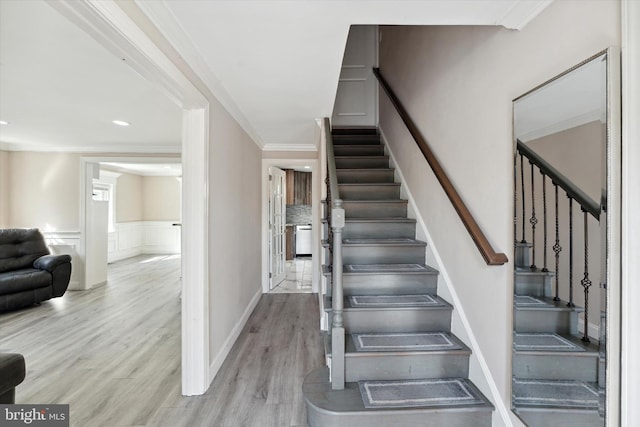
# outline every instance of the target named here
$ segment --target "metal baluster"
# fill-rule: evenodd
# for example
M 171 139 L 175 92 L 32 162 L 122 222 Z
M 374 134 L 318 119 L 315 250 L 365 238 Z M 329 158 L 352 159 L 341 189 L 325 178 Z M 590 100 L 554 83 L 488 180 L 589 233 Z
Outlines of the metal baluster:
M 587 211 L 583 209 L 584 215 L 584 277 L 581 281 L 584 291 L 584 330 L 582 340 L 584 342 L 590 342 L 588 335 L 588 311 L 589 307 L 588 305 L 589 289 L 592 284 L 591 280 L 589 279 L 588 264 L 588 224 Z
M 569 200 L 569 301 L 566 305 L 570 307 L 574 307 L 573 298 L 573 216 L 572 212 L 573 210 L 572 206 L 573 200 L 570 196 L 568 196 Z
M 537 268 L 535 264 L 536 253 L 535 240 L 535 231 L 536 225 L 538 221 L 536 217 L 535 210 L 535 195 L 534 172 L 534 165 L 530 161 L 531 169 L 531 190 L 532 206 L 531 211 L 532 209 L 532 215 L 529 221 L 531 225 L 532 233 L 532 263 L 530 267 L 531 270 L 535 270 Z
M 548 272 L 547 263 L 547 215 L 546 192 L 546 175 L 541 171 L 542 178 L 543 200 L 543 265 L 542 272 Z
M 520 161 L 521 165 L 520 169 L 521 181 L 522 203 L 522 238 L 521 243 L 526 243 L 525 232 L 525 211 L 526 213 L 525 206 L 525 197 L 524 174 L 524 158 L 523 154 L 520 154 Z
M 553 247 L 553 250 L 555 254 L 555 294 L 554 301 L 559 301 L 559 255 L 562 250 L 559 239 L 559 221 L 558 198 L 558 185 L 555 183 L 553 183 L 555 192 L 555 243 Z

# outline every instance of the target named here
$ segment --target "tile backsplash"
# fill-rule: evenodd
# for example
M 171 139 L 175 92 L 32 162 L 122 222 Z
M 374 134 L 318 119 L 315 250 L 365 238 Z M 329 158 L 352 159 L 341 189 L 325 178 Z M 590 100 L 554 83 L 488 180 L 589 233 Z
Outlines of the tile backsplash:
M 311 205 L 286 205 L 286 223 L 295 225 L 308 224 L 312 224 L 312 216 Z

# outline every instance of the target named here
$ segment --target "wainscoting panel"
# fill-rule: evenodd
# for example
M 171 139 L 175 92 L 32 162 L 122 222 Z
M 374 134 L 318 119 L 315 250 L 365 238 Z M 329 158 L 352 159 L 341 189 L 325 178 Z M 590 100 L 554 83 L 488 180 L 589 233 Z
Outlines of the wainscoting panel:
M 109 243 L 108 262 L 114 262 L 123 259 L 142 254 L 171 254 L 180 253 L 181 228 L 173 225 L 176 221 L 137 221 L 135 222 L 117 223 L 115 232 L 109 233 L 108 239 Z

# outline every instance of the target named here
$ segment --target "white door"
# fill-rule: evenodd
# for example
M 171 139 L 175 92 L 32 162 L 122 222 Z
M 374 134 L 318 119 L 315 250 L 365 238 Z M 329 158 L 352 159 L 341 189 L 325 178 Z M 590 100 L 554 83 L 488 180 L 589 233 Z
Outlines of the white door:
M 270 167 L 270 191 L 269 208 L 270 212 L 269 217 L 270 225 L 269 229 L 270 235 L 270 290 L 279 285 L 286 278 L 286 255 L 285 251 L 286 247 L 286 203 L 285 196 L 286 192 L 285 187 L 286 180 L 284 171 L 276 167 Z
M 349 33 L 344 55 L 333 112 L 332 121 L 333 126 L 377 126 L 377 83 L 371 68 L 377 66 L 378 40 L 377 26 L 351 26 Z

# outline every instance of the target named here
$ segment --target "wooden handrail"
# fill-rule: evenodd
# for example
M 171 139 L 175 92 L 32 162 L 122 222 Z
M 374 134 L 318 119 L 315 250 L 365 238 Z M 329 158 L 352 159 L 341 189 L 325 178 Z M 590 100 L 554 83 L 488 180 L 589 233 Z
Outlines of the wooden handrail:
M 463 201 L 439 162 L 431 150 L 415 124 L 406 111 L 397 97 L 381 74 L 378 68 L 374 68 L 373 71 L 383 89 L 396 109 L 400 116 L 434 173 L 477 247 L 480 253 L 488 265 L 502 265 L 509 261 L 507 257 L 504 253 L 496 253 Z
M 535 165 L 556 184 L 566 192 L 568 196 L 575 200 L 580 204 L 582 211 L 587 212 L 599 221 L 601 208 L 599 204 L 592 199 L 582 190 L 530 148 L 519 140 L 517 140 L 517 150 L 528 159 L 531 163 Z

